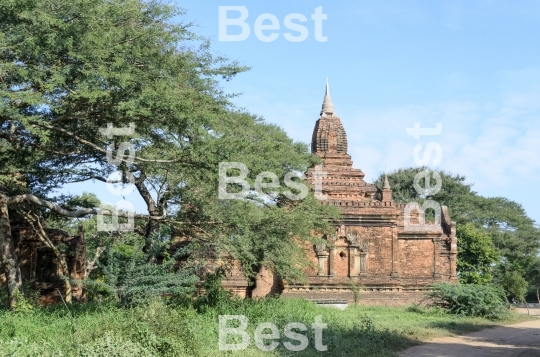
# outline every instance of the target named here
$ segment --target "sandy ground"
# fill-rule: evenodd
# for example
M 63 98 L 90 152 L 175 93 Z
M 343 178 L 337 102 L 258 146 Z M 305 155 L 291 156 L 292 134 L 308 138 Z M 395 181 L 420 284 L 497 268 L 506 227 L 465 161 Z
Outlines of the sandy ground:
M 538 320 L 530 321 L 517 324 L 487 329 L 475 332 L 464 336 L 437 338 L 424 345 L 410 348 L 399 355 L 403 357 L 495 357 L 540 357 L 540 309 L 530 309 L 531 315 L 539 316 Z M 522 313 L 527 313 L 526 309 L 517 309 Z

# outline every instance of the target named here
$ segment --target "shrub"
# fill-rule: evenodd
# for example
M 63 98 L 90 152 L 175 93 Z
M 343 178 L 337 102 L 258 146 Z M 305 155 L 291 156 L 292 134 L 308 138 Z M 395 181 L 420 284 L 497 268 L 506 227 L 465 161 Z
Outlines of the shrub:
M 106 332 L 104 336 L 92 342 L 80 346 L 80 350 L 79 357 L 102 357 L 106 356 L 111 357 L 133 357 L 131 356 L 150 357 L 155 356 L 148 350 L 137 343 L 121 339 L 117 337 L 111 332 Z
M 15 302 L 13 306 L 13 311 L 17 313 L 26 314 L 30 313 L 33 311 L 34 307 L 32 303 L 29 298 L 27 298 L 24 294 L 17 290 L 15 290 Z
M 134 247 L 120 243 L 107 250 L 98 263 L 100 275 L 93 279 L 88 279 L 83 282 L 91 297 L 100 301 L 102 297 L 106 301 L 114 301 L 123 306 L 130 306 L 143 305 L 164 298 L 168 301 L 181 302 L 190 302 L 195 289 L 195 285 L 199 280 L 195 273 L 199 265 L 189 265 L 183 264 L 179 269 L 177 265 L 179 258 L 188 254 L 191 248 L 190 246 L 178 249 L 172 256 L 169 252 L 171 241 L 171 232 L 164 229 L 151 236 L 152 244 L 150 249 L 146 252 L 142 253 L 142 247 Z
M 222 304 L 226 304 L 230 300 L 235 298 L 222 286 L 222 281 L 225 276 L 225 269 L 219 268 L 213 273 L 206 274 L 203 286 L 205 292 L 194 301 L 194 306 L 200 313 L 204 313 L 208 308 L 215 307 Z
M 51 348 L 50 344 L 42 342 L 38 343 L 34 342 L 29 342 L 28 339 L 16 337 L 8 341 L 0 341 L 0 355 L 4 357 L 4 356 L 15 357 L 41 357 L 51 355 L 46 352 Z
M 493 285 L 486 285 L 464 284 L 460 285 L 454 284 L 437 284 L 433 286 L 433 291 L 428 294 L 434 301 L 434 305 L 444 308 L 449 313 L 468 316 L 483 317 L 492 320 L 499 320 L 507 318 L 509 314 L 508 304 L 505 301 L 504 289 Z

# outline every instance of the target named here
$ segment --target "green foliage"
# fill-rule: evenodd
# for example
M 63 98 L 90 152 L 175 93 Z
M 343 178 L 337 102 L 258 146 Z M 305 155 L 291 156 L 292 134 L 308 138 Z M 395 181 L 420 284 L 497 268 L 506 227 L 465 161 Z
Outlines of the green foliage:
M 116 357 L 131 357 L 133 356 L 150 357 L 156 356 L 148 350 L 144 348 L 138 343 L 116 337 L 112 332 L 108 331 L 103 336 L 96 340 L 82 345 L 80 349 L 81 353 L 77 356 L 84 357 L 101 357 L 105 356 Z
M 240 267 L 249 278 L 254 278 L 261 268 L 265 267 L 282 277 L 291 281 L 303 281 L 303 269 L 311 264 L 304 251 L 306 244 L 310 247 L 321 242 L 321 235 L 331 230 L 327 220 L 336 216 L 334 207 L 320 204 L 311 194 L 303 200 L 299 201 L 286 200 L 282 198 L 275 203 L 268 202 L 263 204 L 256 200 L 221 200 L 208 205 L 204 208 L 214 219 L 223 223 L 219 225 L 209 225 L 204 228 L 211 240 L 212 248 L 231 259 L 240 262 Z M 314 231 L 319 237 L 313 235 Z
M 420 303 L 416 303 L 406 307 L 406 311 L 415 313 L 427 316 L 437 316 L 442 317 L 440 316 L 448 315 L 447 310 L 438 306 L 425 306 Z
M 61 355 L 74 356 L 162 356 L 166 357 L 187 356 L 199 356 L 197 351 L 200 347 L 195 339 L 189 324 L 197 321 L 194 311 L 189 309 L 173 309 L 160 302 L 155 302 L 142 307 L 131 309 L 122 309 L 112 305 L 76 304 L 71 306 L 74 317 L 73 329 L 70 315 L 59 306 L 38 308 L 32 315 L 22 315 L 4 311 L 1 318 L 4 323 L 0 327 L 0 356 L 57 356 Z
M 535 295 L 538 302 L 539 304 L 540 302 L 540 258 L 537 258 L 529 271 L 528 276 L 528 281 L 531 281 L 532 286 L 534 291 L 533 290 L 533 295 Z
M 84 223 L 89 219 L 75 219 L 62 216 L 53 212 L 44 210 L 42 208 L 42 215 L 48 227 L 53 228 L 58 228 L 64 230 L 73 235 L 75 235 L 78 231 L 79 226 L 83 227 L 84 232 L 92 233 L 95 229 L 87 231 L 88 225 Z M 81 195 L 60 195 L 51 199 L 57 204 L 68 210 L 75 210 L 83 208 L 96 208 L 100 206 L 101 202 L 97 197 L 96 194 L 84 191 Z
M 189 253 L 189 246 L 177 251 L 174 256 L 169 255 L 168 250 L 170 243 L 170 231 L 162 231 L 153 235 L 155 242 L 150 251 L 143 253 L 141 245 L 135 246 L 119 243 L 108 249 L 102 260 L 99 264 L 100 268 L 93 279 L 87 280 L 84 283 L 94 299 L 111 299 L 124 306 L 130 306 L 144 304 L 163 298 L 170 301 L 189 301 L 195 289 L 195 283 L 199 280 L 195 273 L 198 266 L 183 266 L 177 268 L 177 258 Z M 163 235 L 169 237 L 164 239 Z
M 28 314 L 33 312 L 34 308 L 33 302 L 29 299 L 22 293 L 19 290 L 15 290 L 15 297 L 12 310 L 15 313 L 24 314 Z
M 493 279 L 493 266 L 499 261 L 499 254 L 488 234 L 483 230 L 477 228 L 471 223 L 457 225 L 456 233 L 458 241 L 458 256 L 457 269 L 459 273 L 459 279 L 462 284 L 484 284 L 491 283 Z
M 17 291 L 16 294 L 16 300 L 14 312 L 25 314 L 28 313 L 32 313 L 37 306 L 38 308 L 38 300 L 40 296 L 40 290 L 34 290 L 31 285 L 27 283 L 23 285 L 23 292 Z M 0 310 L 9 307 L 9 302 L 7 289 L 0 289 Z
M 49 343 L 36 343 L 38 342 L 29 343 L 27 339 L 22 339 L 15 337 L 9 341 L 2 341 L 3 343 L 0 342 L 0 350 L 1 356 L 18 357 L 33 357 L 44 356 L 48 355 L 51 356 L 50 350 L 51 346 Z
M 225 276 L 225 272 L 223 268 L 219 268 L 214 272 L 205 274 L 203 286 L 204 290 L 203 294 L 195 299 L 193 306 L 200 312 L 205 312 L 210 308 L 214 308 L 221 304 L 226 303 L 230 300 L 237 298 L 233 296 L 231 292 L 227 291 L 223 286 L 222 281 Z
M 154 299 L 165 297 L 169 299 L 181 300 L 182 299 L 189 300 L 194 291 L 194 284 L 198 279 L 191 270 L 182 269 L 175 272 L 173 260 L 162 264 L 157 264 L 149 261 L 147 255 L 140 260 L 134 259 L 127 262 L 120 263 L 107 272 L 114 277 L 107 277 L 106 281 L 120 304 L 127 305 L 145 304 Z
M 520 302 L 525 302 L 525 296 L 527 292 L 528 288 L 528 284 L 526 280 L 516 271 L 511 271 L 513 272 L 508 272 L 504 274 L 500 282 L 500 284 L 508 294 L 513 296 L 517 300 Z
M 290 171 L 303 172 L 319 160 L 309 152 L 307 145 L 295 142 L 278 126 L 267 123 L 261 118 L 233 107 L 229 100 L 233 95 L 224 93 L 219 84 L 222 79 L 228 80 L 248 68 L 211 53 L 208 41 L 192 32 L 189 25 L 182 22 L 184 12 L 176 7 L 157 1 L 125 0 L 43 0 L 10 0 L 0 3 L 0 62 L 2 70 L 0 88 L 3 104 L 0 110 L 0 166 L 7 169 L 0 172 L 0 182 L 15 193 L 28 192 L 47 198 L 53 190 L 69 182 L 105 181 L 110 172 L 117 170 L 134 174 L 138 191 L 145 200 L 150 216 L 166 215 L 172 220 L 185 223 L 174 225 L 184 237 L 193 239 L 202 260 L 206 251 L 228 254 L 242 263 L 240 267 L 251 278 L 264 266 L 287 278 L 299 281 L 305 261 L 299 247 L 291 243 L 313 243 L 308 227 L 321 235 L 329 227 L 325 219 L 337 216 L 335 208 L 321 205 L 311 196 L 299 203 L 284 202 L 280 197 L 266 201 L 256 197 L 234 202 L 217 199 L 219 162 L 243 162 L 250 172 L 246 179 L 252 184 L 259 173 L 270 170 L 279 177 L 281 185 L 277 192 L 284 193 L 284 175 Z M 137 158 L 134 162 L 111 165 L 106 147 L 116 148 L 120 142 L 132 143 Z M 60 197 L 53 200 L 68 208 L 93 206 L 99 203 L 89 193 L 80 197 Z M 89 241 L 90 259 L 94 258 L 98 247 L 114 243 L 116 237 L 95 233 Z M 111 125 L 115 128 L 127 127 L 132 123 L 136 126 L 133 134 L 108 137 L 99 130 Z M 138 231 L 146 239 L 163 224 L 151 221 L 136 220 Z M 75 224 L 50 215 L 49 219 L 70 226 Z
M 507 318 L 509 313 L 508 305 L 506 305 L 504 291 L 500 287 L 493 285 L 455 284 L 437 284 L 433 286 L 433 291 L 428 294 L 434 300 L 434 305 L 446 309 L 448 313 L 467 316 L 472 316 L 483 317 L 492 320 L 499 320 Z

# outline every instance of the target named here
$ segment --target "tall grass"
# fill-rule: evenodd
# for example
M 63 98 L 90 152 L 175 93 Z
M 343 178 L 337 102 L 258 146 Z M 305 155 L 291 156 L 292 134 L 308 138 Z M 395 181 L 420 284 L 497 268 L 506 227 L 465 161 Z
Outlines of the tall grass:
M 132 308 L 120 308 L 114 305 L 82 304 L 72 304 L 70 313 L 61 305 L 38 308 L 22 313 L 14 313 L 4 310 L 0 311 L 0 356 L 293 356 L 393 356 L 397 352 L 428 338 L 473 330 L 492 325 L 492 321 L 481 318 L 451 316 L 437 309 L 366 307 L 350 307 L 343 311 L 333 308 L 321 307 L 307 301 L 292 299 L 265 299 L 260 301 L 246 300 L 225 300 L 200 312 L 193 307 L 169 306 L 160 301 Z M 291 322 L 303 322 L 308 328 L 309 347 L 301 352 L 291 352 L 282 347 L 286 339 L 281 332 L 280 348 L 270 352 L 259 351 L 253 343 L 245 351 L 218 351 L 218 315 L 245 315 L 249 320 L 248 332 L 252 338 L 257 325 L 262 322 L 273 322 L 282 332 L 285 325 Z M 323 343 L 329 347 L 327 352 L 315 351 L 311 325 L 319 314 L 328 326 L 323 332 Z M 521 317 L 513 315 L 505 322 L 516 321 Z

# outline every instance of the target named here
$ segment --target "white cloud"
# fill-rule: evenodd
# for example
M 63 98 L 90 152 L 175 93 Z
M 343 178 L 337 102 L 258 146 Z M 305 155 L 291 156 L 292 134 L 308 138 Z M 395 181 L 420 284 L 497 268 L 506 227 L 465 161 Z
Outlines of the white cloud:
M 415 144 L 419 142 L 425 144 L 430 141 L 437 141 L 443 149 L 443 158 L 440 167 L 451 172 L 465 175 L 479 193 L 489 196 L 504 196 L 522 203 L 534 219 L 540 222 L 540 211 L 536 206 L 540 184 L 540 108 L 539 103 L 540 93 L 523 93 L 512 92 L 501 94 L 501 99 L 498 109 L 491 103 L 441 103 L 376 110 L 360 114 L 351 121 L 345 119 L 345 125 L 364 128 L 369 134 L 362 137 L 363 145 L 361 150 L 352 149 L 354 153 L 370 148 L 384 152 L 381 157 L 392 168 L 412 166 L 412 151 Z M 423 127 L 432 127 L 438 122 L 443 123 L 443 131 L 440 136 L 415 140 L 411 137 L 407 138 L 404 127 L 412 127 L 413 122 L 421 122 Z M 364 170 L 367 177 L 373 177 L 380 173 L 382 161 L 365 160 Z

